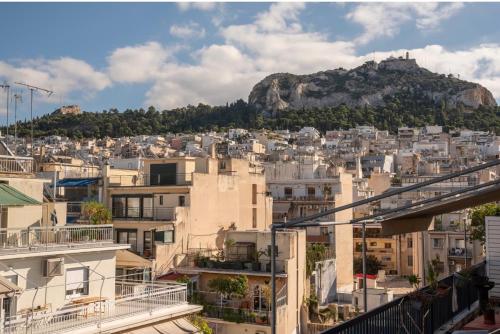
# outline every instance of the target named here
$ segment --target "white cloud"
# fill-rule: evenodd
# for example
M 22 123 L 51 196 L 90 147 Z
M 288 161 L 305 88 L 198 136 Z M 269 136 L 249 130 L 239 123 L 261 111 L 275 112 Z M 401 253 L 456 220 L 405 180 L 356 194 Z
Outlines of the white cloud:
M 132 46 L 116 49 L 108 58 L 109 67 L 108 70 L 110 76 L 114 81 L 130 83 L 146 82 L 154 78 L 161 69 L 167 59 L 169 54 L 163 46 L 156 42 L 150 42 L 140 45 Z
M 58 102 L 61 98 L 70 96 L 72 94 L 76 93 L 88 98 L 97 92 L 103 90 L 111 85 L 111 81 L 105 73 L 96 70 L 84 61 L 67 57 L 63 57 L 58 59 L 47 59 L 25 60 L 17 65 L 13 65 L 0 60 L 0 80 L 6 80 L 12 84 L 16 82 L 28 83 L 37 86 L 42 87 L 55 92 L 50 98 L 42 94 L 37 100 L 48 102 Z
M 153 83 L 151 88 L 147 93 L 145 103 L 162 108 L 173 108 L 202 102 L 214 105 L 219 105 L 241 98 L 246 99 L 253 86 L 267 75 L 277 72 L 286 72 L 302 74 L 341 67 L 350 68 L 360 65 L 366 61 L 375 59 L 379 61 L 392 55 L 398 56 L 410 51 L 411 56 L 417 58 L 418 63 L 434 72 L 445 73 L 460 73 L 462 79 L 478 82 L 492 90 L 496 97 L 500 97 L 500 44 L 482 45 L 465 50 L 452 51 L 438 45 L 432 45 L 412 50 L 398 50 L 361 55 L 356 53 L 357 41 L 330 41 L 327 36 L 317 32 L 306 31 L 300 23 L 299 16 L 304 4 L 277 3 L 270 6 L 268 10 L 258 14 L 253 22 L 246 24 L 223 26 L 219 29 L 224 42 L 206 46 L 192 53 L 193 63 L 176 62 L 168 54 L 165 47 L 152 43 L 126 48 L 128 54 L 136 55 L 140 60 L 134 60 L 135 57 L 109 57 L 110 68 L 122 68 L 127 74 L 123 77 L 112 75 L 114 79 L 120 82 L 144 81 L 150 79 Z M 430 29 L 436 27 L 433 15 L 420 13 L 415 17 L 415 8 L 403 12 L 405 21 L 414 19 L 419 29 Z M 428 10 L 435 9 L 441 17 L 449 17 L 458 7 L 418 4 L 421 12 L 426 5 Z M 397 33 L 398 25 L 384 28 L 386 32 Z M 148 54 L 147 58 L 155 61 L 141 61 L 143 52 Z M 129 73 L 124 70 L 133 67 Z
M 377 38 L 384 37 L 392 37 L 398 33 L 401 25 L 414 21 L 417 28 L 421 30 L 429 30 L 436 29 L 440 23 L 456 14 L 463 8 L 463 4 L 459 3 L 364 3 L 357 6 L 346 15 L 346 19 L 359 24 L 363 27 L 364 33 L 355 40 L 360 44 L 365 44 Z
M 206 32 L 204 28 L 202 27 L 197 23 L 193 22 L 189 22 L 188 24 L 182 25 L 172 25 L 170 28 L 170 34 L 175 37 L 184 39 L 195 38 L 202 38 L 204 37 Z
M 197 10 L 206 11 L 210 11 L 216 8 L 218 3 L 205 1 L 203 2 L 181 2 L 177 3 L 178 8 L 182 11 L 185 11 L 193 9 Z

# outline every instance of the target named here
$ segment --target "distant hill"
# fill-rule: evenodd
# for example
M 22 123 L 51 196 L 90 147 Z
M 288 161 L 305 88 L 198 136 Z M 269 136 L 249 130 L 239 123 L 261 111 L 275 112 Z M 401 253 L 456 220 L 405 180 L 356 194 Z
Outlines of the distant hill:
M 500 135 L 500 111 L 490 91 L 480 85 L 449 76 L 436 74 L 418 66 L 414 59 L 390 58 L 379 63 L 369 62 L 351 70 L 338 69 L 309 75 L 273 74 L 256 84 L 250 94 L 248 103 L 240 100 L 221 106 L 198 105 L 160 111 L 153 108 L 134 110 L 128 109 L 122 112 L 115 109 L 101 112 L 64 113 L 58 112 L 39 117 L 34 120 L 34 136 L 61 135 L 75 138 L 102 137 L 113 137 L 184 132 L 198 132 L 210 130 L 221 130 L 233 127 L 252 129 L 285 129 L 296 130 L 304 126 L 312 126 L 322 131 L 341 128 L 345 129 L 359 125 L 370 125 L 395 133 L 398 127 L 436 124 L 444 126 L 445 130 L 451 128 L 468 128 L 474 130 L 490 130 Z M 18 135 L 26 137 L 30 135 L 30 122 L 18 122 Z M 13 134 L 13 124 L 8 132 Z
M 450 76 L 433 73 L 419 66 L 414 59 L 409 59 L 407 54 L 407 58 L 391 58 L 384 60 L 379 63 L 372 61 L 350 70 L 346 70 L 341 68 L 307 75 L 297 75 L 285 73 L 279 73 L 270 75 L 255 85 L 249 96 L 249 103 L 259 110 L 275 113 L 287 109 L 304 109 L 334 107 L 345 105 L 350 108 L 369 106 L 375 108 L 387 106 L 387 99 L 404 95 L 416 101 L 425 100 L 426 104 L 444 105 L 448 109 L 456 108 L 460 106 L 473 110 L 481 106 L 493 107 L 497 104 L 490 91 L 478 84 L 469 82 Z

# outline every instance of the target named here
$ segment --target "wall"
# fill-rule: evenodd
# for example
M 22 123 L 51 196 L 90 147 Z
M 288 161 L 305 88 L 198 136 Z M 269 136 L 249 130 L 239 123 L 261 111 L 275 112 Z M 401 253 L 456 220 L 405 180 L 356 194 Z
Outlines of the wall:
M 65 295 L 65 275 L 47 278 L 42 276 L 42 267 L 44 259 L 49 258 L 64 257 L 64 268 L 65 272 L 69 268 L 82 268 L 81 264 L 74 260 L 74 258 L 90 268 L 89 273 L 89 291 L 88 296 L 99 296 L 102 282 L 102 277 L 94 272 L 95 271 L 106 277 L 113 277 L 104 281 L 104 285 L 102 291 L 102 296 L 106 297 L 110 300 L 114 300 L 115 290 L 114 282 L 115 270 L 115 251 L 101 251 L 92 253 L 72 254 L 71 257 L 67 256 L 40 257 L 34 256 L 29 258 L 6 260 L 1 260 L 0 271 L 0 275 L 5 276 L 15 275 L 18 271 L 18 286 L 24 290 L 18 298 L 17 305 L 17 310 L 40 306 L 48 305 L 50 310 L 54 311 L 66 304 L 70 303 L 70 299 L 67 299 Z M 36 294 L 36 287 L 40 288 Z

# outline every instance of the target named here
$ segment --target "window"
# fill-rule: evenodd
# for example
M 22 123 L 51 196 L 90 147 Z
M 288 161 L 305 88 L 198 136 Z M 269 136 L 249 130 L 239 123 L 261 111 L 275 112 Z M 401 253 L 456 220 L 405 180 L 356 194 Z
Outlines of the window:
M 185 205 L 185 196 L 179 196 L 178 201 L 178 206 L 180 207 L 184 207 Z
M 153 248 L 152 231 L 144 231 L 144 241 L 143 252 L 143 256 L 148 257 L 153 256 Z
M 271 249 L 272 251 L 271 245 L 268 245 L 267 249 L 269 257 L 270 255 L 271 257 Z M 277 257 L 278 253 L 278 247 L 279 246 L 275 245 L 275 254 Z
M 443 249 L 444 245 L 444 239 L 440 238 L 432 238 L 432 242 L 433 248 L 438 249 Z
M 411 266 L 409 267 L 413 266 L 413 256 L 411 255 L 409 255 L 407 261 L 408 259 L 408 266 Z
M 159 198 L 159 204 L 162 205 L 164 204 L 164 199 L 163 195 L 160 195 Z
M 257 184 L 252 184 L 252 204 L 257 204 Z
M 285 197 L 292 197 L 293 195 L 293 189 L 290 187 L 285 187 L 284 189 Z
M 89 290 L 88 273 L 88 267 L 82 268 L 72 268 L 66 270 L 66 297 L 77 297 L 83 295 L 87 295 Z
M 387 249 L 391 249 L 392 248 L 392 244 L 390 243 L 385 243 L 384 248 Z
M 257 208 L 253 208 L 252 211 L 252 228 L 257 228 Z
M 139 197 L 128 197 L 127 200 L 127 217 L 136 218 L 140 217 L 140 204 L 141 198 Z
M 307 189 L 308 197 L 315 197 L 315 188 L 313 187 L 308 187 Z
M 370 242 L 370 246 L 375 247 L 377 246 L 377 242 Z
M 136 250 L 137 252 L 137 230 L 129 229 L 131 230 L 117 229 L 117 243 L 122 244 L 130 244 L 131 246 L 131 250 L 135 252 Z
M 121 196 L 112 196 L 112 213 L 114 218 L 153 218 L 153 199 L 151 195 L 123 195 Z
M 168 163 L 166 164 L 154 164 L 150 165 L 150 185 L 177 185 L 177 163 Z
M 158 242 L 166 244 L 170 244 L 174 243 L 174 230 L 169 230 L 165 231 L 155 231 L 155 242 Z
M 268 305 L 267 305 L 265 293 L 260 285 L 256 285 L 253 290 L 253 298 L 254 302 L 253 309 L 257 311 L 267 311 L 268 309 Z
M 328 227 L 324 226 L 322 227 L 320 227 L 320 235 L 324 236 L 329 234 Z
M 408 237 L 407 240 L 407 248 L 413 248 L 413 241 L 412 237 Z

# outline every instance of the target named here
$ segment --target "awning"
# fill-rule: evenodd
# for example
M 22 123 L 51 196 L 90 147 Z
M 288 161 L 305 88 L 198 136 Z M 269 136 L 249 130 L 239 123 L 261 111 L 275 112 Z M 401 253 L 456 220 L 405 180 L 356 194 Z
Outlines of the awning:
M 404 210 L 393 215 L 390 215 L 381 221 L 382 229 L 382 235 L 393 235 L 427 230 L 434 216 L 457 211 L 492 202 L 500 201 L 500 185 L 494 186 L 457 196 L 444 200 L 434 202 L 412 210 Z
M 145 268 L 152 268 L 152 261 L 146 259 L 127 250 L 117 250 L 116 255 L 116 266 L 121 267 Z
M 162 323 L 133 330 L 126 332 L 128 334 L 201 334 L 202 332 L 190 322 L 184 318 L 173 320 Z
M 273 202 L 273 213 L 288 213 L 290 208 L 290 202 L 284 203 Z
M 85 187 L 92 184 L 97 184 L 100 178 L 96 177 L 98 178 L 65 178 L 57 181 L 56 185 L 58 186 L 56 187 Z
M 11 282 L 7 279 L 4 277 L 0 276 L 0 295 L 4 295 L 10 293 L 16 293 L 21 291 L 22 289 L 15 284 Z
M 37 205 L 41 205 L 42 203 L 26 195 L 14 188 L 4 183 L 0 183 L 0 206 L 14 206 Z

